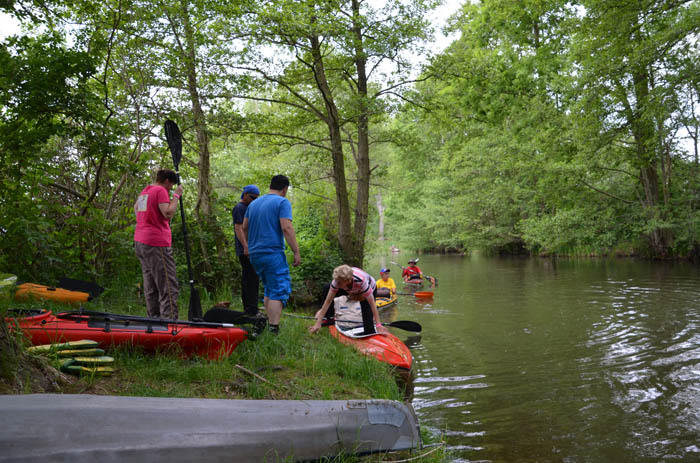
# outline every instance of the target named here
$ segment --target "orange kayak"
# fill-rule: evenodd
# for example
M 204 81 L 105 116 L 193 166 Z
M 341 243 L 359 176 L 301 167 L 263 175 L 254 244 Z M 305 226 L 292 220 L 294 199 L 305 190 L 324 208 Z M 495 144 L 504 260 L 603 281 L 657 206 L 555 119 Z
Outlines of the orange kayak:
M 331 335 L 342 343 L 353 347 L 362 353 L 366 355 L 374 357 L 380 361 L 401 369 L 410 370 L 412 365 L 412 355 L 408 347 L 397 337 L 391 333 L 383 334 L 376 334 L 364 337 L 352 337 L 352 331 L 358 330 L 363 331 L 362 327 L 352 330 L 341 332 L 335 325 L 329 326 Z
M 47 300 L 72 304 L 78 304 L 90 301 L 92 298 L 88 292 L 72 291 L 60 288 L 30 283 L 24 283 L 16 286 L 15 299 L 20 300 L 32 299 Z

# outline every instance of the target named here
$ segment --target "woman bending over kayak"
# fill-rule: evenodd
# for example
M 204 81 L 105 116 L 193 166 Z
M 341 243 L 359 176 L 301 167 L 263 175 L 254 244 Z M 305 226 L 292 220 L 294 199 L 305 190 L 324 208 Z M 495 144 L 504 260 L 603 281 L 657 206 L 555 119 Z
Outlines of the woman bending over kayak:
M 383 333 L 387 332 L 380 322 L 375 300 L 376 290 L 376 283 L 373 277 L 361 269 L 344 265 L 334 268 L 332 282 L 324 288 L 325 294 L 324 302 L 316 315 L 316 322 L 308 329 L 311 334 L 319 331 L 322 325 L 323 318 L 328 314 L 329 319 L 334 313 L 333 304 L 336 296 L 347 296 L 348 300 L 360 301 L 363 324 L 365 334 L 376 332 Z

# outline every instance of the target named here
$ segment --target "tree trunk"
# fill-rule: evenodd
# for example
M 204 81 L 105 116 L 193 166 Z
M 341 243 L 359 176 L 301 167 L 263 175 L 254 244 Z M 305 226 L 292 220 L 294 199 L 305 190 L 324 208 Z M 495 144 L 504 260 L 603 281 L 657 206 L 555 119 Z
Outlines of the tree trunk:
M 652 120 L 644 112 L 644 108 L 648 101 L 649 91 L 649 80 L 647 68 L 639 65 L 632 74 L 637 110 L 631 114 L 631 125 L 634 137 L 637 161 L 640 169 L 640 177 L 644 191 L 643 206 L 646 210 L 648 219 L 653 221 L 664 220 L 665 216 L 660 199 L 658 165 L 659 157 L 657 152 L 662 148 L 657 143 L 657 136 Z M 670 244 L 672 238 L 668 229 L 656 227 L 649 233 L 648 238 L 654 257 L 663 258 L 668 257 Z
M 338 238 L 345 262 L 354 265 L 356 261 L 351 230 L 351 218 L 345 173 L 344 158 L 338 110 L 333 98 L 332 92 L 327 80 L 321 50 L 320 40 L 317 35 L 311 34 L 309 38 L 311 47 L 313 62 L 313 70 L 316 84 L 324 100 L 327 115 L 325 121 L 329 130 L 333 163 L 333 175 L 335 186 L 339 219 Z
M 378 212 L 379 219 L 378 230 L 378 238 L 381 242 L 385 239 L 384 234 L 384 211 L 385 209 L 383 204 L 382 199 L 381 193 L 377 193 L 376 197 L 376 201 Z
M 358 0 L 352 0 L 352 15 L 355 55 L 354 59 L 357 73 L 357 84 L 359 103 L 359 112 L 357 120 L 357 129 L 358 139 L 356 163 L 357 167 L 357 190 L 353 245 L 356 254 L 355 265 L 362 266 L 364 254 L 364 245 L 368 216 L 370 176 L 369 147 L 369 123 L 367 91 L 366 56 L 364 49 L 361 22 L 360 5 Z
M 195 33 L 191 23 L 187 0 L 181 0 L 183 19 L 185 56 L 184 61 L 187 84 L 187 88 L 191 102 L 194 128 L 198 151 L 198 170 L 197 197 L 195 212 L 203 230 L 212 234 L 219 258 L 224 258 L 226 250 L 225 237 L 214 217 L 212 191 L 210 180 L 210 155 L 208 143 L 208 133 L 206 119 L 202 107 L 197 80 L 196 55 L 196 46 Z M 213 268 L 209 254 L 209 246 L 204 241 L 205 234 L 201 233 L 199 242 L 205 272 L 211 272 Z M 213 289 L 213 282 L 208 282 L 208 288 Z
M 183 23 L 185 34 L 185 69 L 187 81 L 187 89 L 190 97 L 199 158 L 198 165 L 198 194 L 196 208 L 197 214 L 209 219 L 212 213 L 210 175 L 210 155 L 208 145 L 208 136 L 205 117 L 203 112 L 197 83 L 195 42 L 194 33 L 190 20 L 187 5 L 187 0 L 181 0 L 183 12 Z

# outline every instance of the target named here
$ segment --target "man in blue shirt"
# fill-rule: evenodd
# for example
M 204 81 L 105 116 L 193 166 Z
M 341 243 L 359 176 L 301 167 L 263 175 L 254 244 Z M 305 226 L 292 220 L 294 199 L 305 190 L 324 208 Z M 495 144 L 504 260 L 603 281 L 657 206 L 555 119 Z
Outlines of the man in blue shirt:
M 300 254 L 292 222 L 292 212 L 291 203 L 286 198 L 290 180 L 285 175 L 276 175 L 271 180 L 269 193 L 256 199 L 247 208 L 242 226 L 245 241 L 241 240 L 243 246 L 248 252 L 250 260 L 264 287 L 264 305 L 268 318 L 269 328 L 272 333 L 278 333 L 282 310 L 291 294 L 291 279 L 285 253 L 285 238 L 294 254 L 294 266 L 300 265 Z

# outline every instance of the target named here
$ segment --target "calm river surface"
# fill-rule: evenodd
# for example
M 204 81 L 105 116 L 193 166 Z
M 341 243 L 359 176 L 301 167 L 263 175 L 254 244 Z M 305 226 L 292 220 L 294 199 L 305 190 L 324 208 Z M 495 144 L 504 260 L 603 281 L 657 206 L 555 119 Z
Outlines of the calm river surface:
M 700 267 L 683 263 L 671 264 L 630 260 L 576 259 L 510 259 L 446 256 L 421 256 L 418 264 L 425 273 L 439 278 L 434 300 L 422 301 L 411 296 L 400 296 L 397 319 L 418 321 L 424 326 L 420 338 L 410 338 L 416 369 L 413 403 L 422 426 L 442 436 L 458 461 L 510 462 L 700 462 Z M 400 283 L 400 268 L 388 263 L 393 260 L 405 266 L 408 255 L 401 254 L 374 260 L 370 271 L 377 276 L 380 265 L 389 264 L 400 291 L 408 291 Z M 392 330 L 406 341 L 408 333 Z

